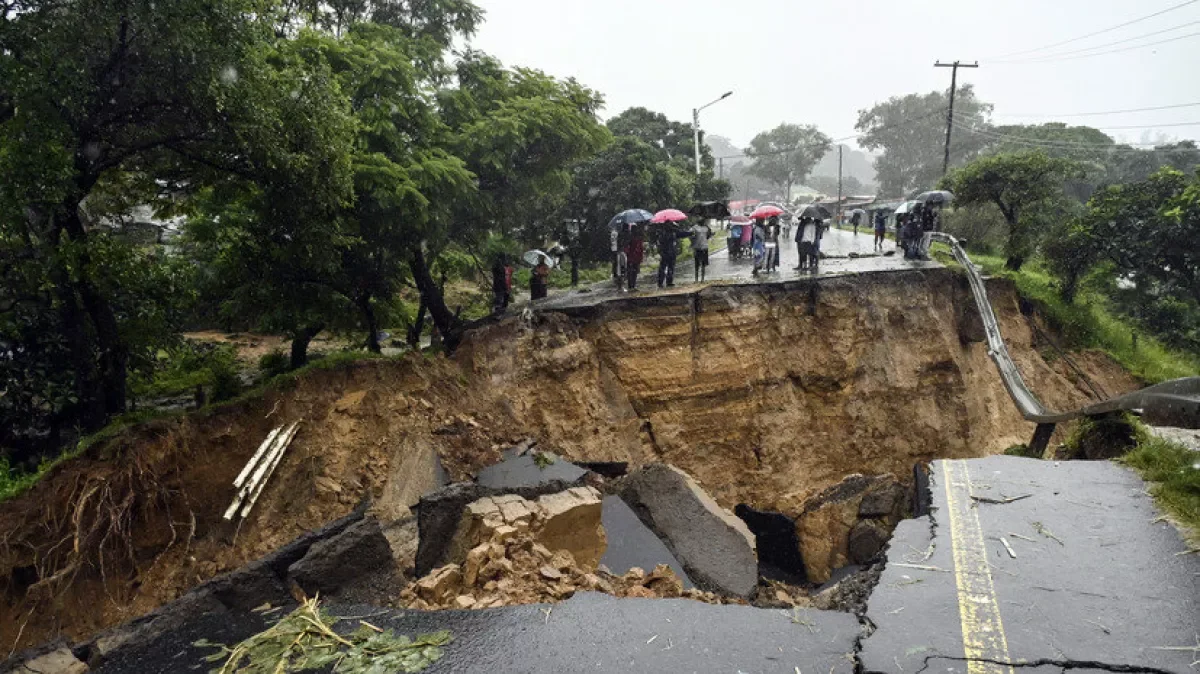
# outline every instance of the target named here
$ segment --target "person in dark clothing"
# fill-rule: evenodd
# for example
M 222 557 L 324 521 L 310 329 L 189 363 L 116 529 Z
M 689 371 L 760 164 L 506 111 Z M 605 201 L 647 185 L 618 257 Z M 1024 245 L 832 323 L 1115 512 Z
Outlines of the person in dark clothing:
M 930 260 L 929 253 L 932 240 L 932 232 L 937 228 L 937 214 L 932 204 L 926 203 L 921 212 L 921 228 L 922 234 L 920 242 L 919 254 L 919 258 L 923 260 Z
M 636 284 L 644 254 L 644 233 L 642 225 L 635 225 L 631 230 L 624 246 L 624 251 L 626 255 L 627 285 L 627 291 L 636 291 Z
M 531 302 L 547 297 L 547 279 L 550 269 L 545 257 L 542 257 L 531 273 L 530 282 Z
M 874 218 L 874 250 L 882 252 L 886 234 L 886 227 L 887 215 L 882 211 L 876 211 Z
M 666 287 L 674 287 L 674 270 L 678 255 L 678 239 L 692 235 L 690 230 L 678 231 L 669 223 L 663 223 L 658 232 L 657 246 L 660 259 L 657 277 L 657 284 L 658 288 Z
M 857 235 L 859 226 L 861 222 L 861 213 L 857 211 L 852 213 L 851 219 L 851 223 L 853 227 L 853 231 L 854 235 Z
M 501 254 L 497 256 L 491 270 L 492 274 L 492 288 L 494 297 L 493 308 L 493 314 L 503 314 L 511 300 L 508 269 L 505 255 Z

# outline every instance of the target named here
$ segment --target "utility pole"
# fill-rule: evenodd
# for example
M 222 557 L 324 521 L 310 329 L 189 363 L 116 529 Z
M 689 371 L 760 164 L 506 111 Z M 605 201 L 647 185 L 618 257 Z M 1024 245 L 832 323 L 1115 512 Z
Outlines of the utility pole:
M 947 174 L 950 154 L 950 147 L 953 122 L 953 114 L 956 89 L 956 77 L 958 68 L 978 68 L 978 62 L 971 64 L 966 64 L 957 60 L 952 63 L 942 63 L 939 61 L 935 62 L 935 67 L 947 67 L 952 68 L 952 78 L 950 90 L 947 124 L 944 153 L 943 172 L 943 176 Z
M 838 190 L 837 213 L 835 223 L 835 225 L 841 225 L 842 203 L 842 178 L 843 156 L 843 145 L 839 142 L 838 149 Z
M 695 172 L 698 178 L 701 174 L 701 166 L 700 161 L 701 157 L 700 142 L 699 112 L 704 109 L 721 101 L 732 95 L 733 91 L 728 91 L 718 98 L 702 106 L 693 109 L 694 154 L 695 164 Z

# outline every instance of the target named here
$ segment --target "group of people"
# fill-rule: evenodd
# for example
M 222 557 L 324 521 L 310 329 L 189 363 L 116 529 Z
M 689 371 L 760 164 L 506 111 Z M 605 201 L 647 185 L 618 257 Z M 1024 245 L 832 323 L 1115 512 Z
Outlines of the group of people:
M 909 213 L 897 214 L 897 230 L 899 245 L 904 251 L 904 259 L 929 260 L 929 251 L 932 239 L 932 232 L 938 230 L 940 215 L 937 208 L 932 204 L 917 204 Z
M 674 287 L 675 269 L 680 249 L 679 243 L 682 239 L 690 238 L 693 255 L 695 281 L 704 281 L 708 262 L 708 248 L 712 230 L 705 221 L 687 228 L 679 228 L 670 222 L 653 225 L 636 223 L 613 230 L 611 236 L 612 275 L 618 286 L 627 291 L 636 290 L 638 277 L 645 254 L 647 227 L 651 227 L 659 257 L 659 266 L 657 272 L 657 288 Z
M 778 270 L 780 258 L 780 244 L 790 231 L 782 225 L 779 215 L 766 218 L 757 218 L 754 222 L 751 235 L 754 264 L 751 275 L 756 275 L 760 272 L 771 273 Z M 825 227 L 823 222 L 815 218 L 803 217 L 798 220 L 794 239 L 799 257 L 799 264 L 792 269 L 798 271 L 816 271 L 820 254 L 820 243 Z

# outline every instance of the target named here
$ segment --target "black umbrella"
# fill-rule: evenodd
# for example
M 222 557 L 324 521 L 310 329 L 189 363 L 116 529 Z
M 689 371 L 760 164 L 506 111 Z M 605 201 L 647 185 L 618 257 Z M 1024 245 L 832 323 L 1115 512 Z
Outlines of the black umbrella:
M 642 222 L 647 222 L 653 218 L 653 214 L 643 209 L 629 209 L 618 214 L 611 219 L 608 224 L 611 229 L 618 229 L 624 225 L 630 225 Z
M 829 219 L 831 215 L 830 211 L 823 206 L 815 204 L 809 204 L 803 207 L 796 213 L 796 217 L 801 218 L 808 218 L 820 220 Z
M 732 216 L 726 203 L 718 201 L 710 201 L 696 204 L 687 211 L 689 215 L 700 218 L 724 219 Z
M 917 196 L 915 200 L 919 202 L 938 205 L 943 205 L 951 202 L 955 198 L 951 192 L 942 190 L 936 190 L 923 193 Z

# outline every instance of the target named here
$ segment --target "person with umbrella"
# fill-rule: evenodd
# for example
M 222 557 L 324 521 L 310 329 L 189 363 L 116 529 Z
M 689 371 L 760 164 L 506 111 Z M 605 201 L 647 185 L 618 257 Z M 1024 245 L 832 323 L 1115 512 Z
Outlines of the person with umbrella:
M 861 209 L 856 209 L 851 212 L 851 223 L 853 228 L 853 232 L 855 236 L 857 236 L 859 225 L 860 225 L 863 212 Z
M 627 291 L 636 291 L 637 279 L 643 259 L 645 246 L 644 237 L 644 225 L 640 223 L 631 225 L 629 235 L 623 247 L 623 252 L 626 258 Z
M 687 230 L 681 231 L 675 229 L 673 223 L 686 220 L 687 215 L 677 209 L 668 209 L 658 212 L 650 222 L 659 225 L 657 240 L 657 246 L 660 260 L 657 276 L 657 288 L 669 287 L 673 287 L 674 271 L 678 253 L 678 239 L 688 236 L 692 233 Z
M 653 214 L 643 209 L 630 209 L 620 212 L 609 221 L 610 235 L 610 250 L 612 257 L 612 275 L 616 282 L 618 288 L 622 287 L 626 273 L 626 267 L 621 260 L 621 254 L 624 249 L 628 239 L 632 225 L 649 221 L 653 218 Z
M 819 258 L 817 246 L 820 224 L 818 219 L 810 216 L 800 217 L 795 238 L 799 258 L 798 266 L 793 269 L 800 272 L 805 270 L 816 272 Z

